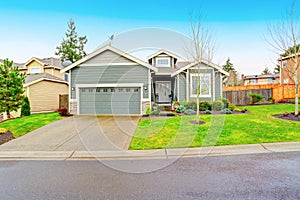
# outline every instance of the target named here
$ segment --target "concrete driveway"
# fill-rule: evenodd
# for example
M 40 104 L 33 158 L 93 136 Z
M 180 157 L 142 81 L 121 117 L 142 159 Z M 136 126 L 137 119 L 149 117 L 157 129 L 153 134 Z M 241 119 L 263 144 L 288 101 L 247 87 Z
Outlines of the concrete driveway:
M 122 116 L 118 117 L 107 117 L 85 116 L 73 116 L 47 125 L 2 145 L 0 145 L 0 151 L 87 151 L 106 151 L 127 150 L 135 130 L 140 117 L 126 117 Z

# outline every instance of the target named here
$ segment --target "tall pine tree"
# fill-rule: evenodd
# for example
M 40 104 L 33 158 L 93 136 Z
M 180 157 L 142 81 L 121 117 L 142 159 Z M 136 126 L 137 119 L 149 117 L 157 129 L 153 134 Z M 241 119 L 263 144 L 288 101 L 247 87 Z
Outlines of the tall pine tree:
M 69 62 L 73 63 L 85 56 L 86 56 L 86 52 L 84 50 L 84 46 L 87 42 L 87 37 L 85 36 L 79 37 L 76 31 L 76 27 L 74 21 L 71 19 L 68 24 L 68 29 L 66 33 L 65 32 L 66 38 L 67 39 L 64 38 L 60 46 L 56 47 L 57 52 L 56 50 L 55 54 L 59 56 L 60 56 L 62 62 L 67 61 L 71 61 Z
M 235 70 L 233 65 L 230 61 L 230 58 L 228 58 L 225 65 L 222 66 L 222 69 L 227 72 L 232 71 L 234 71 Z
M 8 118 L 11 118 L 11 114 L 9 114 L 13 111 L 17 111 L 21 106 L 22 104 L 24 89 L 23 88 L 23 84 L 25 81 L 25 74 L 19 72 L 18 67 L 14 66 L 13 65 L 13 61 L 9 61 L 8 59 L 5 59 L 1 65 L 0 63 L 0 112 L 6 112 Z

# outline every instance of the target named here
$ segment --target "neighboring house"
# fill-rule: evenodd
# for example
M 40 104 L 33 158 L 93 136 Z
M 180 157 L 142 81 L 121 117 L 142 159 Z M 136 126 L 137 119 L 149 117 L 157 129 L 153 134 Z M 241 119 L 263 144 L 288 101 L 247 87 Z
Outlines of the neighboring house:
M 48 112 L 52 111 L 56 111 L 59 107 L 59 95 L 68 94 L 68 74 L 64 73 L 59 73 L 62 68 L 60 59 L 56 58 L 47 58 L 41 59 L 33 57 L 27 62 L 23 64 L 13 63 L 13 65 L 18 67 L 21 73 L 26 73 L 26 77 L 24 85 L 25 94 L 29 99 L 32 113 Z
M 288 57 L 283 57 L 279 59 L 278 60 L 280 67 L 280 84 L 295 84 L 294 81 L 293 75 L 294 61 L 292 60 L 292 56 L 286 56 Z M 298 79 L 300 78 L 300 66 L 299 66 L 297 71 Z M 300 62 L 300 53 L 298 53 L 298 62 Z M 298 64 L 300 65 L 300 63 Z
M 242 75 L 242 81 L 244 86 L 251 85 L 256 85 L 273 84 L 279 84 L 280 82 L 280 74 L 270 74 L 266 75 L 245 75 L 247 76 Z
M 62 73 L 69 73 L 69 91 L 70 113 L 75 114 L 119 115 L 138 115 L 145 114 L 147 108 L 154 103 L 166 105 L 171 105 L 172 100 L 185 101 L 196 100 L 197 70 L 198 63 L 184 62 L 179 62 L 179 56 L 167 51 L 162 50 L 148 57 L 146 62 L 111 46 L 107 45 L 97 50 L 78 61 L 61 70 Z M 201 76 L 201 101 L 212 101 L 218 99 L 222 96 L 222 76 L 229 75 L 218 66 L 214 64 L 208 64 L 205 60 L 200 64 Z

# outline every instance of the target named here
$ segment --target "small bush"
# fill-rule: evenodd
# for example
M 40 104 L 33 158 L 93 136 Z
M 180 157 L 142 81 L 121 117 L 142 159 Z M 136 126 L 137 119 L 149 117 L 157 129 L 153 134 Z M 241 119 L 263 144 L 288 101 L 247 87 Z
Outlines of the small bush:
M 159 110 L 155 110 L 151 112 L 151 115 L 159 115 L 161 111 Z
M 149 105 L 146 110 L 146 115 L 150 115 L 151 114 L 151 110 Z
M 30 109 L 31 111 L 30 107 L 30 103 L 28 97 L 25 97 L 23 100 L 21 110 L 21 116 L 30 116 L 31 113 Z
M 0 128 L 0 134 L 4 134 L 8 132 L 8 130 L 4 128 Z
M 270 97 L 266 100 L 272 103 L 275 103 L 275 99 L 271 97 Z
M 224 105 L 222 101 L 221 100 L 217 100 L 213 102 L 212 106 L 212 110 L 217 111 L 219 111 L 223 109 L 224 107 Z
M 199 102 L 199 111 L 211 110 L 212 108 L 212 104 L 210 102 L 206 101 L 201 101 L 203 102 Z
M 224 98 L 220 98 L 221 101 L 223 102 L 224 106 L 223 108 L 228 108 L 228 107 L 230 103 L 228 99 Z
M 227 108 L 223 109 L 219 112 L 222 114 L 232 114 L 232 111 Z
M 252 94 L 247 95 L 251 98 L 252 98 L 251 101 L 252 104 L 254 104 L 259 102 L 265 97 L 260 94 L 254 93 Z
M 184 106 L 183 105 L 179 105 L 176 109 L 176 112 L 179 113 L 184 113 L 185 109 L 186 110 Z
M 197 110 L 197 105 L 196 101 L 190 101 L 186 103 L 185 108 L 188 109 L 186 110 L 191 109 L 195 111 Z
M 206 110 L 205 113 L 208 114 L 212 114 L 211 110 Z
M 248 110 L 245 108 L 241 110 L 242 113 L 246 113 Z
M 61 116 L 67 116 L 68 114 L 68 109 L 66 108 L 60 108 L 58 111 Z
M 233 104 L 229 103 L 228 105 L 228 109 L 232 111 L 235 110 L 236 106 Z
M 197 114 L 195 113 L 197 112 L 192 109 L 188 109 L 183 113 L 187 115 L 192 115 Z
M 184 99 L 181 104 L 183 106 L 187 105 L 186 104 L 186 100 Z

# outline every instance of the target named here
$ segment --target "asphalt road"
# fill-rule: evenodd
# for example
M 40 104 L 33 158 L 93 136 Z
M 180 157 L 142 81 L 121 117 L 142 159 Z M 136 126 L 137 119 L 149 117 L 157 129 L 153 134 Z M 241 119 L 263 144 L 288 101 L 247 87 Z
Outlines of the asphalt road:
M 177 160 L 172 164 L 162 169 L 148 173 L 126 173 L 112 169 L 107 166 L 98 161 L 0 161 L 0 199 L 10 200 L 11 199 L 300 199 L 300 152 L 291 152 L 289 153 L 255 154 L 251 155 L 227 156 L 199 158 L 184 158 Z M 163 160 L 146 160 L 134 161 L 131 160 L 127 161 L 110 161 L 117 162 L 121 165 L 135 165 L 146 166 L 156 163 L 166 162 Z

